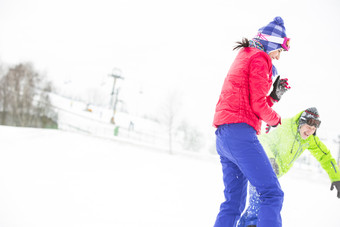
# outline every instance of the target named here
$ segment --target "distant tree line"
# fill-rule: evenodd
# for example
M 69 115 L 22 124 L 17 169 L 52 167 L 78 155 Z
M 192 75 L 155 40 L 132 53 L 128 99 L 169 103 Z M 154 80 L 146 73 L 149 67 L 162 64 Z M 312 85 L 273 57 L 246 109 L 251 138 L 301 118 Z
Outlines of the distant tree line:
M 174 143 L 179 143 L 183 149 L 191 151 L 198 152 L 205 146 L 205 143 L 203 137 L 204 136 L 197 127 L 183 119 L 181 121 L 181 111 L 185 111 L 185 107 L 183 107 L 181 99 L 181 93 L 177 90 L 171 90 L 167 95 L 161 106 L 160 113 L 158 120 L 159 123 L 165 126 L 168 136 L 168 148 L 169 154 L 174 154 L 174 149 L 173 147 Z
M 2 63 L 0 67 L 0 124 L 5 125 L 27 127 L 52 128 L 57 128 L 57 113 L 52 109 L 49 93 L 52 89 L 52 85 L 51 82 L 46 82 L 41 74 L 36 71 L 31 63 L 22 63 L 9 67 L 6 70 Z

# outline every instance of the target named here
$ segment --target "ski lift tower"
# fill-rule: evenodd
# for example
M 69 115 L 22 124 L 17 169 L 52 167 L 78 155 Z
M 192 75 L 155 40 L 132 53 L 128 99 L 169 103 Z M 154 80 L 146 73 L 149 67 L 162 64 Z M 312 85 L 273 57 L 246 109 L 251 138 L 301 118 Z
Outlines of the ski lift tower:
M 114 68 L 111 74 L 108 75 L 112 77 L 113 77 L 113 85 L 112 89 L 111 96 L 110 106 L 113 110 L 111 121 L 112 124 L 115 124 L 115 118 L 117 103 L 118 101 L 119 89 L 114 88 L 116 87 L 117 79 L 124 79 L 121 75 L 121 70 L 117 68 Z

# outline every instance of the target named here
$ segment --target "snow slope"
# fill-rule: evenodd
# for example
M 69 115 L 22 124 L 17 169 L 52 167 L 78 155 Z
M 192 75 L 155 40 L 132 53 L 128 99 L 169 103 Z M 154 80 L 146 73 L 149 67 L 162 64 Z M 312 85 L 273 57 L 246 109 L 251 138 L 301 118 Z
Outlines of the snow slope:
M 223 198 L 223 187 L 218 157 L 179 154 L 171 155 L 159 150 L 130 144 L 117 140 L 104 139 L 62 131 L 0 126 L 1 147 L 0 152 L 0 227 L 54 227 L 99 226 L 132 227 L 192 227 L 203 227 L 212 226 Z M 295 168 L 280 180 L 285 193 L 285 201 L 282 213 L 284 225 L 289 227 L 300 226 L 340 226 L 340 199 L 337 199 L 334 191 L 329 191 L 330 184 L 326 174 Z

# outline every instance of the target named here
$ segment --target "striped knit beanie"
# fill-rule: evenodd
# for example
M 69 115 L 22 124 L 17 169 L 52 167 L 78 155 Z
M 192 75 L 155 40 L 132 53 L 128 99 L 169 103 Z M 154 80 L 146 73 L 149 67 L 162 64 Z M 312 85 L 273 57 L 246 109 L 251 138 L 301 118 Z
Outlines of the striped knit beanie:
M 278 16 L 279 17 L 275 17 L 274 20 L 267 25 L 259 29 L 258 32 L 264 34 L 272 36 L 274 36 L 282 38 L 286 37 L 286 28 L 285 30 L 284 22 L 282 18 Z M 266 53 L 270 54 L 269 53 L 278 49 L 282 48 L 281 44 L 275 43 L 260 39 L 257 39 L 264 47 Z

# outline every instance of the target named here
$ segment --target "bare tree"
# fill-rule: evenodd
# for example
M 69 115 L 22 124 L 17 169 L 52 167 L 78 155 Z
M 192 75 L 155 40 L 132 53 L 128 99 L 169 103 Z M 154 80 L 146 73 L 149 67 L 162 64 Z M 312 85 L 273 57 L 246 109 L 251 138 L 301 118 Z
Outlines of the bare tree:
M 10 98 L 8 89 L 7 89 L 9 86 L 8 78 L 4 77 L 4 71 L 3 64 L 1 64 L 0 69 L 0 104 L 1 120 L 1 124 L 5 124 L 6 120 L 7 111 L 9 104 L 9 100 Z
M 44 125 L 42 119 L 56 116 L 52 110 L 48 93 L 50 92 L 52 86 L 50 82 L 45 83 L 43 76 L 36 72 L 32 64 L 28 63 L 22 63 L 9 68 L 6 74 L 0 79 L 0 101 L 2 109 L 2 124 L 7 124 L 16 126 L 33 127 L 40 127 Z
M 178 117 L 181 105 L 180 96 L 178 91 L 173 91 L 168 93 L 166 98 L 165 99 L 163 104 L 162 113 L 160 118 L 160 122 L 165 125 L 167 131 L 169 144 L 169 153 L 172 154 L 173 152 L 173 137 L 176 121 L 178 120 L 177 117 Z
M 184 149 L 187 150 L 196 151 L 194 152 L 199 152 L 204 145 L 203 135 L 197 128 L 190 124 L 186 121 L 182 121 L 181 125 L 179 126 L 178 131 L 181 132 L 181 143 Z

